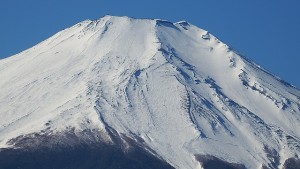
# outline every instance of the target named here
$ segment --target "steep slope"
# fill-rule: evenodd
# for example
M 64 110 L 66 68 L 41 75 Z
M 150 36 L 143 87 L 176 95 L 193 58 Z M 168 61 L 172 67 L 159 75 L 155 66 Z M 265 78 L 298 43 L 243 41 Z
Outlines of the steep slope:
M 300 90 L 284 82 L 232 50 L 226 45 L 208 32 L 183 21 L 175 23 L 161 20 L 145 20 L 122 17 L 107 16 L 95 21 L 84 21 L 55 35 L 34 47 L 14 56 L 0 61 L 0 145 L 4 152 L 14 147 L 32 149 L 42 145 L 52 147 L 59 145 L 75 146 L 82 143 L 90 145 L 118 145 L 118 151 L 126 152 L 131 148 L 147 152 L 154 161 L 166 162 L 175 168 L 214 168 L 209 162 L 233 168 L 283 168 L 287 159 L 297 162 L 300 151 Z M 57 138 L 45 143 L 42 138 Z

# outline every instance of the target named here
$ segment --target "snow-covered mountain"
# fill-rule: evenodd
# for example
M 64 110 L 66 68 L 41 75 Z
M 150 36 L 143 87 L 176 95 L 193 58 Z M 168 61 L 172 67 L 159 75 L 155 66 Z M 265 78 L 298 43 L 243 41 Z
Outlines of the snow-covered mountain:
M 185 169 L 208 168 L 246 168 L 250 169 L 265 168 L 275 169 L 299 167 L 300 145 L 300 91 L 239 54 L 208 32 L 184 21 L 173 23 L 161 20 L 136 19 L 125 17 L 106 16 L 96 21 L 86 20 L 60 32 L 37 45 L 17 55 L 0 60 L 0 168 L 14 168 L 16 164 L 21 168 L 28 165 L 28 152 L 32 155 L 45 153 L 52 154 L 75 150 L 81 147 L 88 148 L 80 153 L 99 149 L 102 154 L 94 158 L 95 162 L 111 156 L 122 161 L 102 161 L 92 166 L 82 166 L 78 168 L 95 168 L 105 163 L 106 168 L 134 168 L 127 163 L 136 164 L 138 168 L 174 168 Z M 51 167 L 39 164 L 35 168 L 44 168 Z M 78 166 L 79 162 L 70 157 L 70 160 Z M 35 164 L 34 159 L 31 165 Z

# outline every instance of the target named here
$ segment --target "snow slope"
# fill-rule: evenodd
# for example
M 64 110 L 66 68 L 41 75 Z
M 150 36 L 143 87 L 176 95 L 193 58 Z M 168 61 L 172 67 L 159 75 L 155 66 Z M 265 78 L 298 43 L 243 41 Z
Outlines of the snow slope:
M 195 155 L 211 155 L 228 162 L 242 164 L 251 169 L 267 166 L 271 168 L 281 168 L 287 159 L 300 156 L 300 91 L 239 54 L 210 33 L 184 21 L 173 23 L 162 20 L 135 19 L 126 17 L 107 16 L 95 21 L 86 20 L 60 32 L 37 45 L 19 54 L 0 61 L 0 148 L 10 147 L 9 141 L 21 135 L 49 131 L 57 133 L 73 128 L 78 132 L 88 129 L 100 130 L 109 143 L 110 140 L 106 130 L 108 126 L 120 133 L 130 136 L 138 136 L 161 157 L 177 169 L 202 168 Z

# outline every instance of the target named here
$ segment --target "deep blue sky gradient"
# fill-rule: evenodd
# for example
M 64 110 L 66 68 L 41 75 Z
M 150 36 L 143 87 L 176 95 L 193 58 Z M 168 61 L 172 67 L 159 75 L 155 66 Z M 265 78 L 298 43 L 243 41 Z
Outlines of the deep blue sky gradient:
M 107 14 L 121 16 L 128 16 L 138 18 L 159 18 L 175 22 L 181 20 L 185 20 L 197 26 L 207 30 L 247 57 L 259 64 L 274 74 L 300 89 L 300 0 L 209 0 L 126 0 L 36 0 L 1 0 L 0 7 L 0 59 L 10 56 L 29 48 L 59 31 L 86 19 L 97 19 Z

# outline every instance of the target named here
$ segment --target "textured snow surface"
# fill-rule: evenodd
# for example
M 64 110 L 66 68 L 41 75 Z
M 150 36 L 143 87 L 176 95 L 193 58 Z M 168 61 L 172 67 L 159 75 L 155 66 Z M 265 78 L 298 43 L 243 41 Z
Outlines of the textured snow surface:
M 49 130 L 54 133 L 63 131 L 73 127 L 79 132 L 85 129 L 95 129 L 104 131 L 107 125 L 120 133 L 139 136 L 144 139 L 147 145 L 154 150 L 164 159 L 176 168 L 201 168 L 200 163 L 195 159 L 195 154 L 212 155 L 228 162 L 244 164 L 247 168 L 254 169 L 265 165 L 281 167 L 287 158 L 300 156 L 300 91 L 237 53 L 210 33 L 184 21 L 173 23 L 162 20 L 135 19 L 124 17 L 107 16 L 95 21 L 84 21 L 60 32 L 30 49 L 16 55 L 0 61 L 0 148 L 8 147 L 7 141 L 18 136 Z

